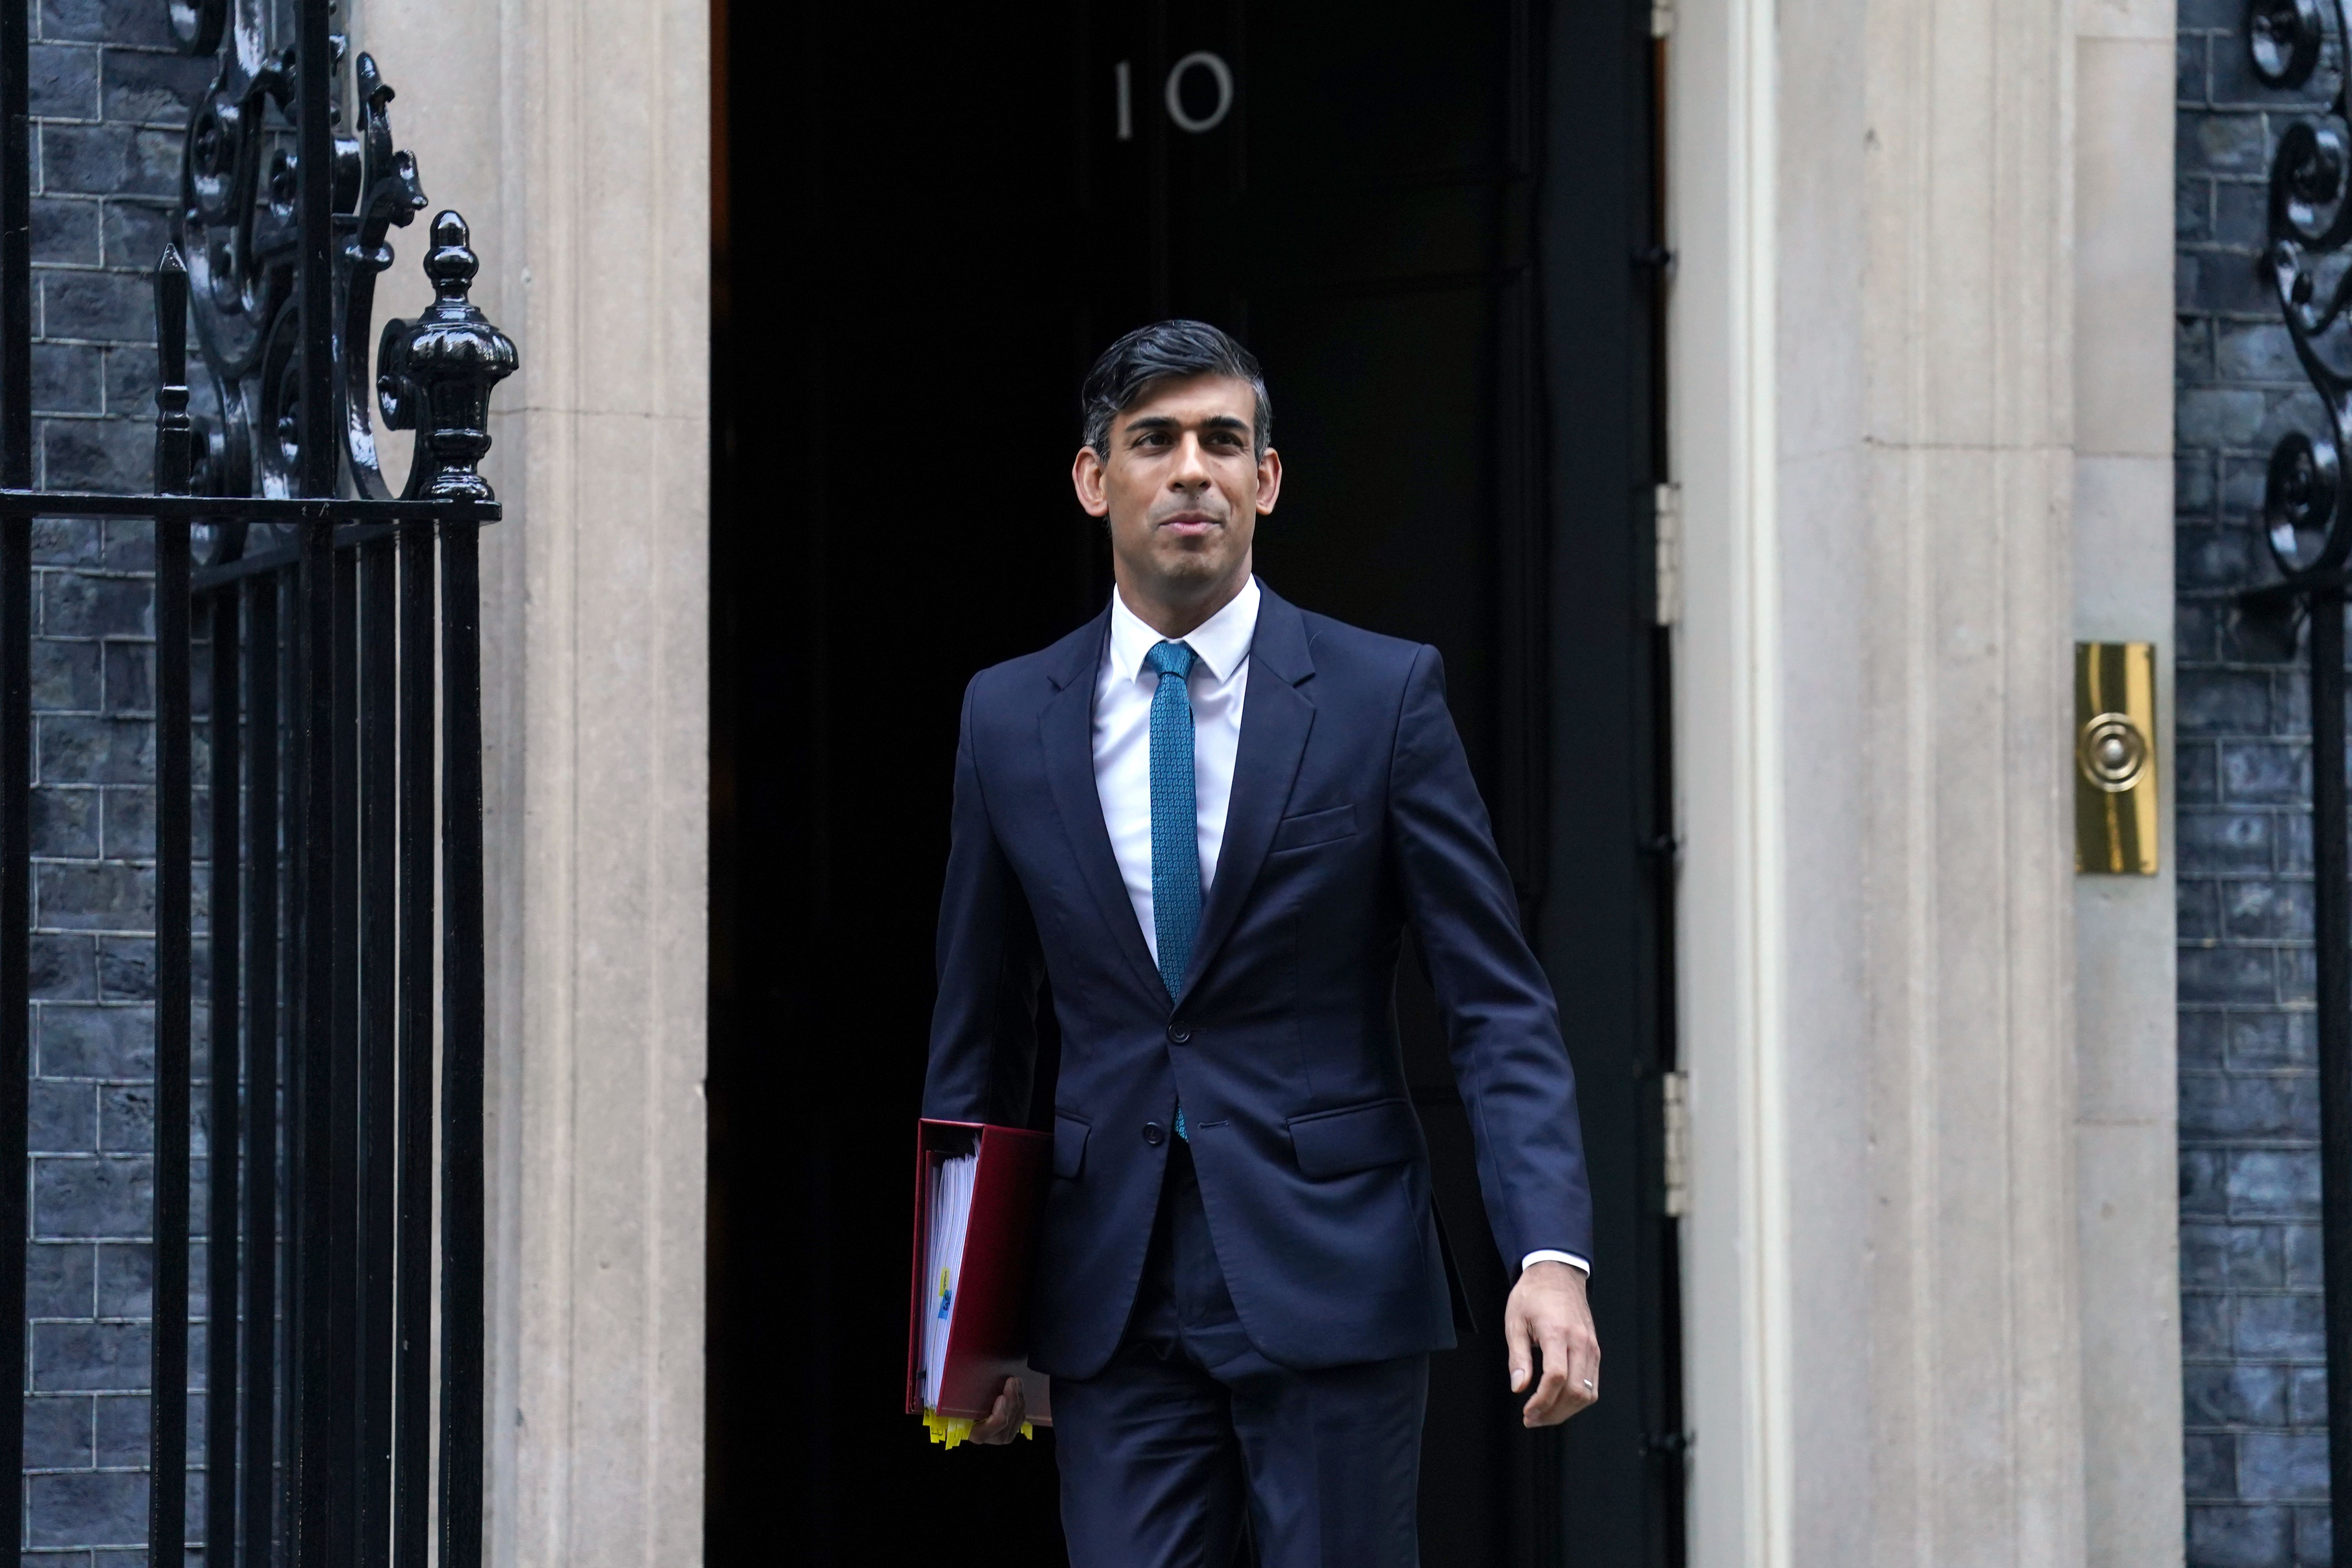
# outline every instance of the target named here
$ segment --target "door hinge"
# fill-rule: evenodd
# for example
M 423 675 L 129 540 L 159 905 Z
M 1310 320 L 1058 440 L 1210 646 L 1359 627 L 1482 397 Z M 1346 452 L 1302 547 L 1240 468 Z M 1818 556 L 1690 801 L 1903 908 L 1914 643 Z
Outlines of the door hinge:
M 1674 0 L 1653 0 L 1650 16 L 1652 37 L 1662 40 L 1670 37 L 1674 30 L 1675 16 Z
M 1680 486 L 1673 483 L 1660 483 L 1654 487 L 1655 582 L 1655 625 L 1665 628 L 1678 625 L 1682 608 L 1682 513 Z
M 1687 1073 L 1669 1070 L 1662 1075 L 1663 1167 L 1664 1211 L 1666 1216 L 1680 1218 L 1689 1212 L 1689 1197 Z

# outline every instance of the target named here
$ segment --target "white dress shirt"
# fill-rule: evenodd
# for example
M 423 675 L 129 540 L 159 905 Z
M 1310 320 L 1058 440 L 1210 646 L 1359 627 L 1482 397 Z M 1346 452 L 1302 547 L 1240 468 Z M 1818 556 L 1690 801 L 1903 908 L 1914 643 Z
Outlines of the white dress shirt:
M 1092 730 L 1093 760 L 1098 798 L 1114 854 L 1147 946 L 1158 960 L 1152 891 L 1150 742 L 1150 710 L 1160 676 L 1143 663 L 1150 649 L 1166 638 L 1133 613 L 1115 588 L 1111 601 L 1109 632 L 1097 685 Z M 1187 683 L 1193 714 L 1193 755 L 1201 896 L 1205 907 L 1217 869 L 1238 752 L 1250 657 L 1262 595 L 1254 575 L 1231 602 L 1181 639 L 1196 655 Z M 1522 1268 L 1548 1259 L 1590 1271 L 1586 1260 L 1563 1252 L 1541 1250 L 1527 1254 Z
M 1109 633 L 1097 689 L 1093 725 L 1093 757 L 1098 797 L 1116 858 L 1147 944 L 1158 961 L 1152 889 L 1150 751 L 1150 710 L 1160 677 L 1143 664 L 1150 649 L 1165 639 L 1131 611 L 1114 589 Z M 1205 906 L 1214 879 L 1223 840 L 1239 742 L 1249 659 L 1262 593 L 1254 576 L 1232 601 L 1182 639 L 1196 656 L 1187 682 L 1193 713 L 1193 756 L 1201 897 Z

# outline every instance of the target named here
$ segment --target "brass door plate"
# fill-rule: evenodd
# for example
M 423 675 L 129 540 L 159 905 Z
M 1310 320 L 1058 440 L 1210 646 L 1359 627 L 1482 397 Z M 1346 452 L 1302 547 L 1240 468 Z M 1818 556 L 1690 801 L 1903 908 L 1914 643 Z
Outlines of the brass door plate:
M 2158 868 L 2159 821 L 2158 814 L 2154 644 L 2136 642 L 2075 644 L 2075 737 L 2076 868 L 2078 872 L 2154 875 Z

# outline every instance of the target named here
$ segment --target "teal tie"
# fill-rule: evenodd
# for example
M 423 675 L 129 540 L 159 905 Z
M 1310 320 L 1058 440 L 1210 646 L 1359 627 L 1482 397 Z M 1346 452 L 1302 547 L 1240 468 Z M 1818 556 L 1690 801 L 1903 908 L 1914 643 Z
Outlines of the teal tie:
M 1160 676 L 1150 711 L 1150 747 L 1152 895 L 1158 967 L 1172 1002 L 1181 997 L 1202 904 L 1195 784 L 1193 718 L 1187 679 L 1197 655 L 1186 643 L 1162 641 L 1149 650 L 1144 663 Z M 1173 1120 L 1176 1135 L 1190 1142 L 1181 1104 Z

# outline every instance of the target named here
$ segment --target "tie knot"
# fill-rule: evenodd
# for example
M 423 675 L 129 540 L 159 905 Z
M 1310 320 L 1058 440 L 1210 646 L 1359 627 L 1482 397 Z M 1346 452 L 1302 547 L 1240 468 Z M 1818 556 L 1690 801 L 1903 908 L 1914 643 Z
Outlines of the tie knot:
M 1162 641 L 1150 649 L 1144 661 L 1148 668 L 1161 675 L 1172 674 L 1187 679 L 1197 656 L 1188 644 L 1177 641 Z

